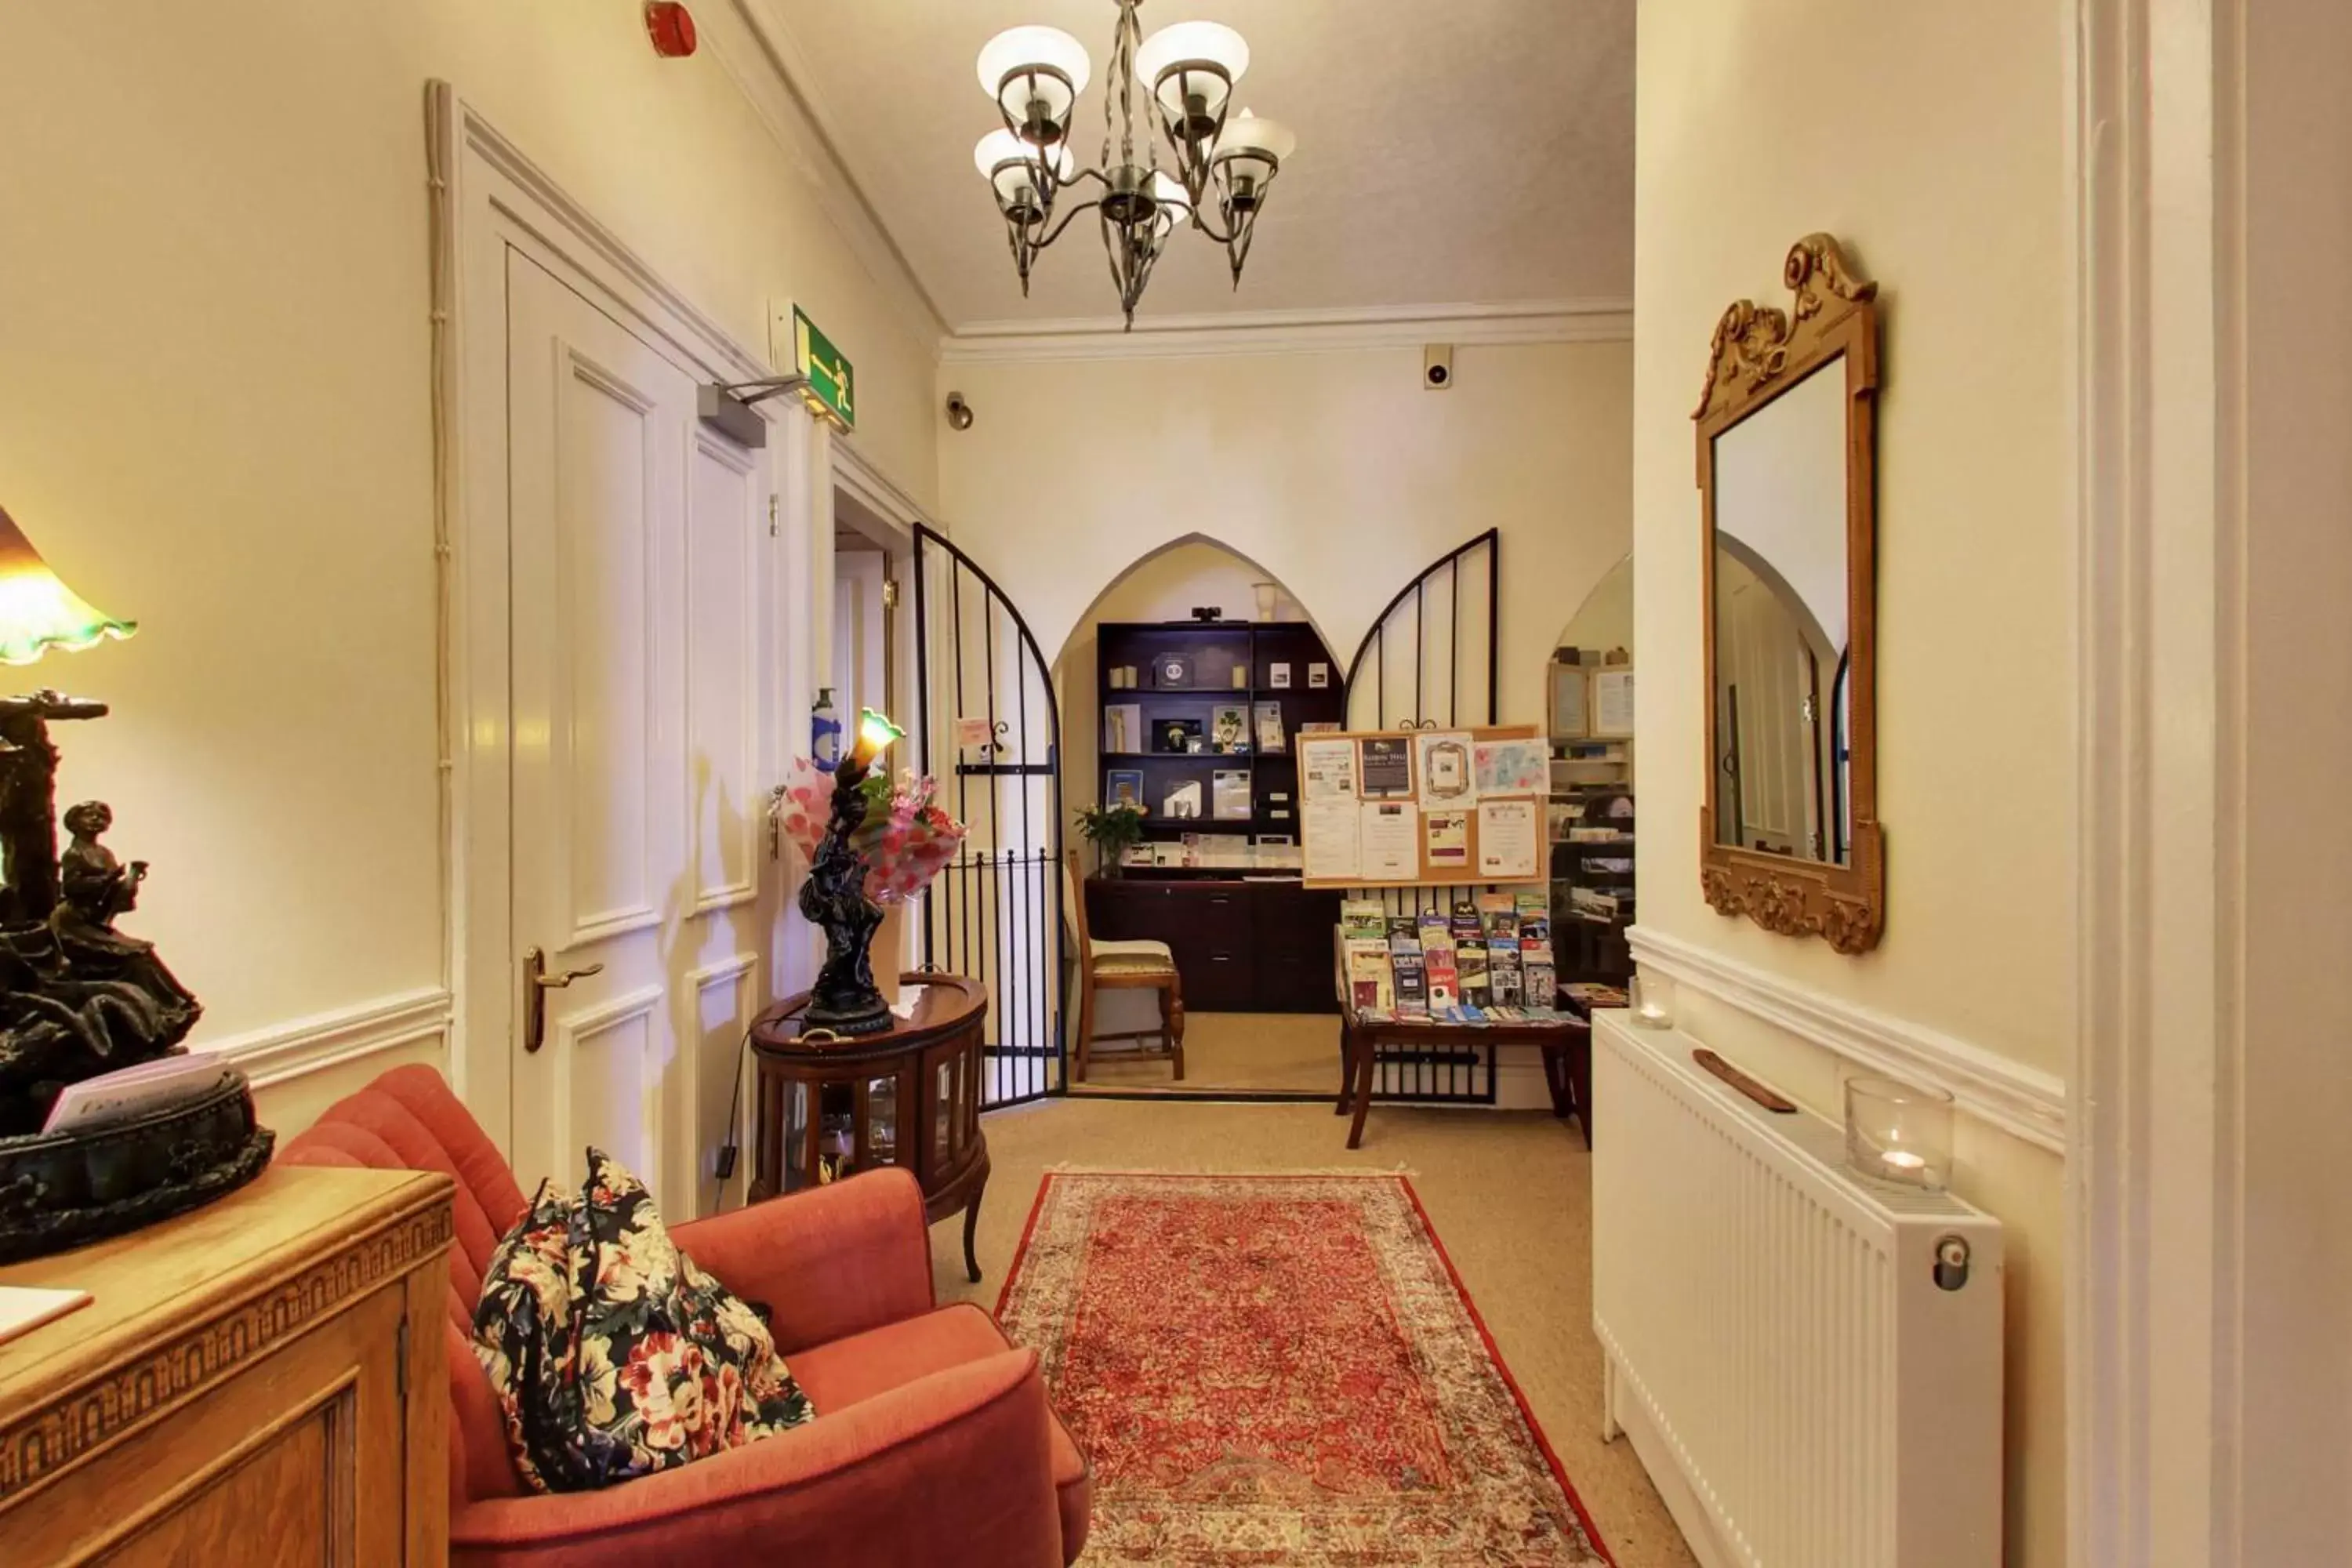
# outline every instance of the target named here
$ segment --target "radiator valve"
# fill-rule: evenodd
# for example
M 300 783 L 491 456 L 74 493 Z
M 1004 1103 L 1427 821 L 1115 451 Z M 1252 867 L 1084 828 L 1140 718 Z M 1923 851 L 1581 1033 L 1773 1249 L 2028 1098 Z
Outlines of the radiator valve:
M 1966 1239 L 1958 1236 L 1948 1236 L 1938 1240 L 1936 1248 L 1935 1283 L 1946 1291 L 1958 1291 L 1967 1284 L 1969 1270 L 1970 1250 Z

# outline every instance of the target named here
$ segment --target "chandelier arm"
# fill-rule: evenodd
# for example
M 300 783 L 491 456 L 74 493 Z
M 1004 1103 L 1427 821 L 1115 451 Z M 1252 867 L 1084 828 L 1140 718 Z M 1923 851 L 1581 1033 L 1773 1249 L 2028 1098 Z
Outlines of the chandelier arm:
M 1098 197 L 1071 206 L 1049 230 L 1034 241 L 1034 249 L 1042 250 L 1055 242 L 1080 213 L 1099 208 L 1101 203 Z

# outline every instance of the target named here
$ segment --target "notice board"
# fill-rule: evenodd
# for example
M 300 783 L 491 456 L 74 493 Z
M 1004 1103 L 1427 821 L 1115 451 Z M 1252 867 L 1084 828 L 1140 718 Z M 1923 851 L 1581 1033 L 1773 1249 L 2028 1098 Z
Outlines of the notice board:
M 1303 878 L 1308 888 L 1369 889 L 1391 886 L 1523 883 L 1546 878 L 1546 808 L 1549 787 L 1549 746 L 1534 725 L 1381 731 L 1302 731 L 1292 738 L 1298 771 Z

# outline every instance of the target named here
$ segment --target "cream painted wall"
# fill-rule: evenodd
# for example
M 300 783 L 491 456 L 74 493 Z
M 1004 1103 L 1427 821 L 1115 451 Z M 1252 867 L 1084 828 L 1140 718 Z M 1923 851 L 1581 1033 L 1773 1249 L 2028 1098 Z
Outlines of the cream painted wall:
M 37 679 L 110 700 L 114 717 L 63 730 L 62 796 L 110 798 L 121 851 L 155 863 L 131 929 L 153 940 L 208 1009 L 199 1040 L 235 1036 L 440 982 L 443 972 L 425 83 L 445 78 L 652 265 L 747 344 L 765 350 L 771 306 L 798 299 L 855 357 L 860 374 L 860 447 L 918 500 L 935 499 L 931 321 L 903 278 L 868 271 L 835 214 L 815 144 L 784 146 L 720 57 L 751 69 L 751 45 L 726 5 L 703 6 L 705 49 L 690 61 L 659 62 L 646 45 L 638 0 L 407 0 L 372 6 L 285 0 L 121 0 L 110 5 L 15 8 L 0 65 L 0 182 L 10 216 L 0 274 L 0 496 L 66 578 L 100 605 L 143 623 L 137 640 L 44 664 Z M 323 1096 L 311 1083 L 263 1095 L 282 1129 L 307 1118 Z M 336 1083 L 362 1080 L 395 1055 L 354 1061 Z
M 1630 554 L 1613 566 L 1577 607 L 1555 639 L 1555 646 L 1577 647 L 1604 654 L 1621 647 L 1630 651 L 1633 646 L 1633 558 Z
M 940 512 L 955 537 L 1018 602 L 1045 648 L 1059 647 L 1101 591 L 1140 557 L 1194 532 L 1230 547 L 1291 588 L 1343 666 L 1387 601 L 1433 559 L 1492 525 L 1503 530 L 1501 720 L 1535 722 L 1543 716 L 1543 668 L 1559 626 L 1628 546 L 1630 347 L 1601 343 L 1460 347 L 1451 390 L 1423 391 L 1420 352 L 1411 348 L 1178 358 L 955 363 L 942 366 L 938 387 L 963 391 L 978 415 L 973 428 L 940 437 Z
M 2073 1006 L 2074 620 L 2063 101 L 2065 8 L 2055 0 L 2006 0 L 1974 7 L 1888 7 L 1860 0 L 1812 0 L 1767 8 L 1732 0 L 1648 0 L 1639 14 L 1633 476 L 1643 821 L 1639 888 L 1643 926 L 2051 1073 L 2065 1070 Z M 1696 823 L 1706 774 L 1697 510 L 1692 423 L 1713 324 L 1736 298 L 1786 304 L 1779 270 L 1789 244 L 1819 228 L 1839 235 L 1883 289 L 1884 374 L 1878 441 L 1880 793 L 1888 851 L 1888 925 L 1880 949 L 1856 960 L 1715 914 L 1699 894 Z M 1973 1122 L 1961 1134 L 1962 1192 L 2009 1227 L 2008 1563 L 2050 1568 L 2064 1561 L 2062 1160 Z M 1722 1005 L 1691 999 L 1683 1021 L 1760 1074 L 1835 1116 L 1839 1070 L 1827 1054 Z

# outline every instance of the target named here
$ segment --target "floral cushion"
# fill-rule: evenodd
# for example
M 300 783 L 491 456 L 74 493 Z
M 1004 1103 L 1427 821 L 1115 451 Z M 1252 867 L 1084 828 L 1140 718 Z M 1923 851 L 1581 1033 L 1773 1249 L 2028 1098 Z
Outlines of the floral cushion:
M 558 1193 L 546 1182 L 491 1259 L 474 1321 L 474 1345 L 503 1414 L 517 1469 L 527 1486 L 539 1492 L 592 1489 L 675 1468 L 798 1426 L 815 1414 L 787 1369 L 759 1314 L 677 1251 L 642 1183 L 601 1151 L 588 1149 L 588 1182 L 580 1193 Z

